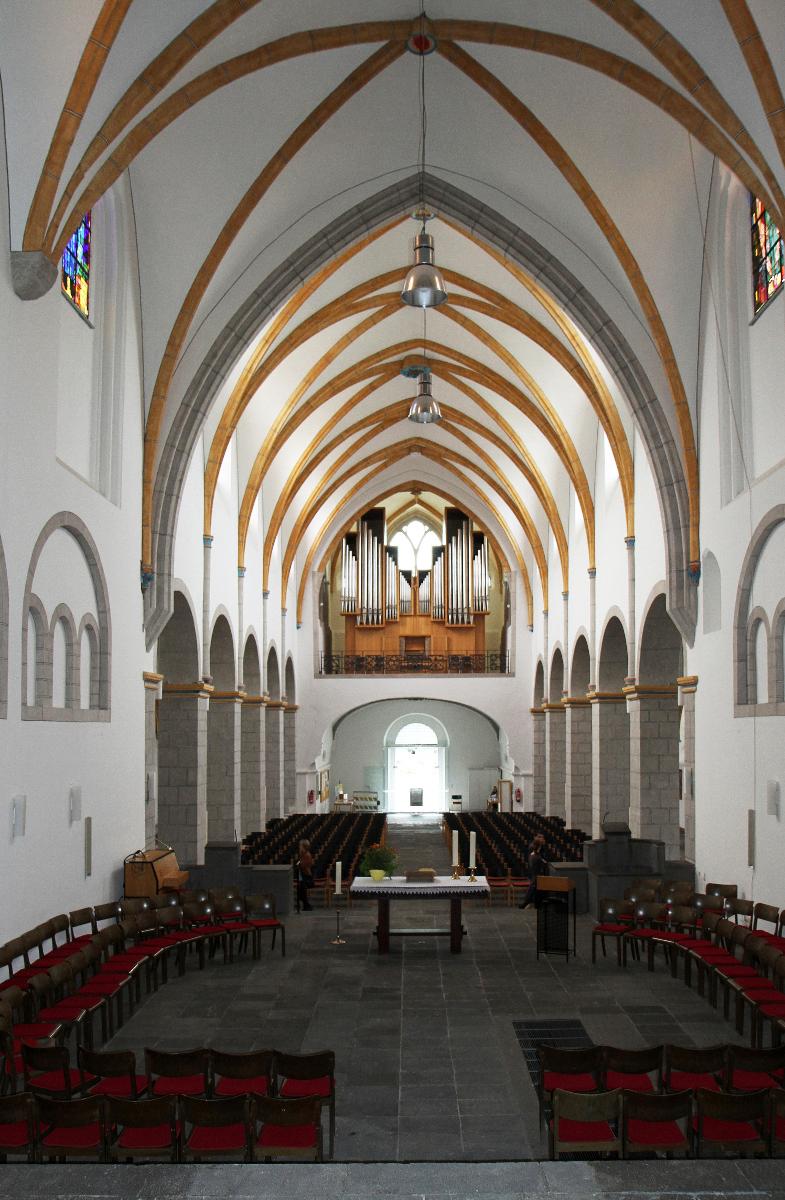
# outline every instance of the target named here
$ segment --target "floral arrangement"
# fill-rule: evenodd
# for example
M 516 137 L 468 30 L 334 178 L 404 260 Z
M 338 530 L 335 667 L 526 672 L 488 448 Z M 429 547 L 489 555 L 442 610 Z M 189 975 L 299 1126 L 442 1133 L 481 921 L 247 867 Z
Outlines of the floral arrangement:
M 360 871 L 362 875 L 369 875 L 371 870 L 382 870 L 388 875 L 392 875 L 397 864 L 397 854 L 393 848 L 379 843 L 375 843 L 367 848 L 360 864 Z

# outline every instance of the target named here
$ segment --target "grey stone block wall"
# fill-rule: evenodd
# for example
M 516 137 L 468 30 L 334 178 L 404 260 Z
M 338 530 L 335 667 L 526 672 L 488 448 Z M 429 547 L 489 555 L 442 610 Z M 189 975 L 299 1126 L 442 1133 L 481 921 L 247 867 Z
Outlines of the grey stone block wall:
M 217 698 L 211 697 L 207 727 L 207 841 L 223 843 L 236 841 L 240 835 L 241 820 L 240 809 L 240 748 L 241 702 L 239 698 Z
M 562 707 L 554 708 L 548 707 L 545 714 L 546 793 L 545 800 L 545 810 L 548 815 L 565 816 L 566 745 L 566 710 Z
M 158 765 L 158 820 L 159 836 L 174 848 L 180 863 L 203 863 L 207 829 L 207 739 L 208 697 L 204 692 L 168 692 L 165 687 L 159 710 Z
M 532 805 L 533 811 L 544 814 L 546 797 L 546 761 L 545 738 L 545 712 L 538 709 L 532 709 Z
M 565 807 L 565 818 L 568 827 L 592 831 L 592 714 L 590 705 L 585 703 L 568 704 L 566 711 L 565 730 L 566 754 Z
M 263 703 L 259 700 L 246 698 L 242 703 L 241 716 L 241 836 L 264 830 L 266 816 L 265 805 L 264 742 L 265 711 Z
M 671 693 L 635 694 L 628 696 L 630 739 L 630 826 L 634 837 L 663 840 L 667 859 L 681 858 L 679 827 L 679 740 L 681 713 L 675 690 Z
M 596 838 L 600 836 L 603 819 L 620 822 L 629 822 L 630 744 L 629 721 L 625 699 L 621 696 L 617 699 L 596 699 L 591 702 L 592 722 L 592 835 Z
M 297 805 L 296 750 L 296 708 L 292 708 L 283 710 L 283 752 L 284 810 L 286 814 L 295 812 Z
M 271 704 L 265 708 L 265 768 L 266 790 L 266 815 L 268 820 L 272 817 L 283 816 L 283 792 L 282 787 L 283 765 L 282 739 L 283 729 L 283 708 L 278 704 Z

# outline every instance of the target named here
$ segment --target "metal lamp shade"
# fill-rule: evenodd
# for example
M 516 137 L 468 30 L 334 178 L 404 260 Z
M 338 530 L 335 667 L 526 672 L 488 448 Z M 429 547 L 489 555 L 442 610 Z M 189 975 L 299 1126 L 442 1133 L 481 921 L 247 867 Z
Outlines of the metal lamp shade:
M 401 294 L 402 301 L 409 305 L 424 308 L 435 307 L 446 301 L 448 297 L 445 283 L 440 271 L 434 264 L 434 239 L 422 230 L 415 239 L 415 263 L 406 276 Z
M 412 402 L 408 415 L 409 420 L 419 424 L 425 424 L 436 423 L 442 420 L 442 415 L 438 403 L 431 394 L 431 385 L 430 380 L 420 379 L 418 387 L 418 394 Z

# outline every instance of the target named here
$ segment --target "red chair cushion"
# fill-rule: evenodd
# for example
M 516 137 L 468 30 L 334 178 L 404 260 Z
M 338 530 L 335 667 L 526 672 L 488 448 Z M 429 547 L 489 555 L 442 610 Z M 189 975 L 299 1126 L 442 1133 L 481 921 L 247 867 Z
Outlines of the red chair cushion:
M 34 1022 L 26 1023 L 14 1024 L 12 1031 L 14 1037 L 21 1040 L 30 1039 L 48 1039 L 58 1030 L 59 1026 L 57 1023 L 49 1022 Z
M 286 1079 L 280 1089 L 279 1094 L 282 1098 L 303 1097 L 329 1097 L 331 1093 L 331 1081 L 329 1076 L 310 1079 Z
M 116 1144 L 123 1149 L 142 1151 L 154 1151 L 170 1148 L 172 1144 L 171 1129 L 169 1124 L 140 1128 L 125 1126 Z
M 65 1074 L 62 1070 L 49 1071 L 29 1076 L 29 1084 L 32 1089 L 51 1092 L 62 1092 L 66 1091 Z M 81 1076 L 79 1071 L 73 1068 L 68 1068 L 68 1074 L 72 1090 L 81 1087 Z
M 715 1076 L 709 1073 L 699 1073 L 672 1071 L 670 1076 L 669 1087 L 673 1091 L 704 1089 L 714 1091 L 721 1091 L 720 1086 Z
M 0 1123 L 0 1148 L 5 1150 L 19 1148 L 28 1145 L 31 1139 L 27 1121 Z
M 677 1148 L 687 1145 L 687 1139 L 676 1121 L 650 1121 L 631 1118 L 627 1124 L 627 1131 L 628 1141 L 637 1144 L 667 1148 Z
M 571 1074 L 547 1071 L 544 1073 L 543 1086 L 544 1091 L 548 1093 L 558 1089 L 582 1093 L 597 1091 L 597 1083 L 595 1077 L 589 1073 L 579 1073 Z
M 190 1095 L 201 1096 L 205 1090 L 205 1083 L 203 1074 L 197 1074 L 192 1076 L 174 1077 L 161 1076 L 156 1079 L 153 1086 L 153 1094 L 157 1096 L 172 1095 Z
M 250 918 L 248 923 L 251 927 L 258 928 L 281 927 L 281 922 L 275 918 Z
M 593 930 L 593 934 L 622 934 L 626 932 L 626 926 L 621 924 L 601 923 L 595 926 Z
M 731 1081 L 731 1088 L 738 1091 L 756 1091 L 776 1086 L 777 1082 L 771 1073 L 739 1069 L 735 1069 L 732 1074 Z
M 256 1144 L 262 1147 L 273 1148 L 278 1147 L 287 1148 L 311 1148 L 317 1146 L 317 1127 L 313 1124 L 284 1126 L 267 1124 L 263 1127 Z
M 104 996 L 112 996 L 121 990 L 130 977 L 123 976 L 121 977 L 107 977 L 103 978 L 95 977 L 82 987 L 75 993 L 77 997 Z
M 130 1077 L 128 1075 L 103 1078 L 96 1085 L 90 1088 L 90 1095 L 105 1095 L 120 1098 L 133 1098 L 133 1094 Z M 145 1075 L 136 1075 L 136 1096 L 141 1096 L 147 1088 L 149 1081 Z
M 194 1151 L 231 1151 L 244 1149 L 246 1144 L 246 1126 L 241 1122 L 222 1126 L 198 1126 L 194 1127 L 187 1141 L 187 1146 Z
M 708 1140 L 721 1142 L 728 1141 L 737 1142 L 758 1140 L 761 1135 L 755 1126 L 747 1121 L 737 1121 L 704 1117 L 703 1122 L 703 1138 Z M 698 1130 L 698 1120 L 697 1116 L 693 1118 L 694 1128 Z
M 42 1145 L 48 1147 L 62 1147 L 70 1149 L 87 1149 L 100 1146 L 101 1142 L 101 1131 L 99 1123 L 92 1123 L 81 1126 L 69 1127 L 53 1127 L 42 1139 Z
M 606 1082 L 608 1091 L 621 1088 L 641 1093 L 650 1093 L 655 1090 L 648 1074 L 642 1073 L 632 1073 L 618 1072 L 608 1070 Z
M 220 1078 L 215 1088 L 215 1095 L 224 1097 L 249 1094 L 253 1092 L 262 1095 L 267 1095 L 269 1082 L 266 1076 L 247 1078 L 234 1078 L 225 1076 Z
M 559 1123 L 558 1141 L 565 1142 L 586 1143 L 590 1142 L 603 1143 L 615 1141 L 615 1134 L 607 1121 L 580 1121 L 561 1117 Z

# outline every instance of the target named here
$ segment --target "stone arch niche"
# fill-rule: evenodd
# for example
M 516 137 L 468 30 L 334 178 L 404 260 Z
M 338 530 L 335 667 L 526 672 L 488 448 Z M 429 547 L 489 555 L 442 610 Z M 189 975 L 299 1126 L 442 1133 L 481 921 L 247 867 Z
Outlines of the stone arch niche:
M 266 669 L 267 694 L 265 713 L 265 764 L 266 810 L 267 819 L 283 816 L 283 712 L 284 702 L 282 698 L 279 662 L 276 646 L 272 645 L 268 651 Z
M 207 728 L 209 688 L 199 679 L 199 641 L 192 607 L 183 590 L 174 591 L 173 613 L 162 632 L 157 645 L 157 670 L 162 679 L 162 693 L 157 716 L 158 810 L 153 832 L 174 848 L 181 864 L 203 864 L 207 829 Z
M 0 719 L 5 719 L 7 715 L 8 677 L 8 646 L 9 624 L 9 601 L 8 578 L 2 539 L 0 539 Z M 26 629 L 23 629 L 23 638 L 26 638 Z
M 679 681 L 683 668 L 683 646 L 681 636 L 668 614 L 665 593 L 661 592 L 651 599 L 642 625 L 638 660 L 639 674 L 637 684 L 629 690 L 627 700 L 630 730 L 630 825 L 634 836 L 664 841 L 667 859 L 683 858 L 686 841 L 686 820 L 694 821 L 694 810 L 687 811 L 682 800 L 680 764 L 681 708 L 679 702 Z M 682 841 L 681 829 L 685 829 L 685 842 Z
M 243 683 L 245 691 L 242 696 L 241 719 L 241 837 L 264 830 L 265 816 L 264 739 L 265 710 L 262 693 L 261 666 L 258 644 L 255 633 L 250 632 L 246 638 L 243 654 Z
M 287 814 L 296 811 L 297 803 L 296 747 L 296 715 L 297 711 L 295 674 L 292 656 L 287 656 L 284 679 L 283 740 L 283 794 L 284 810 Z
M 152 543 L 149 581 L 145 591 L 145 625 L 149 646 L 159 634 L 171 608 L 173 547 L 184 481 L 194 446 L 216 397 L 258 333 L 302 283 L 302 263 L 313 272 L 359 238 L 423 202 L 528 271 L 560 303 L 605 362 L 626 397 L 643 441 L 657 487 L 666 551 L 669 609 L 689 641 L 693 639 L 697 607 L 696 589 L 689 570 L 689 497 L 680 453 L 668 417 L 653 384 L 621 330 L 576 275 L 530 235 L 482 200 L 442 179 L 426 173 L 394 183 L 339 215 L 273 270 L 233 312 L 199 364 L 170 423 L 157 468 L 152 499 Z
M 110 717 L 111 647 L 111 622 L 107 582 L 96 544 L 83 521 L 74 513 L 63 511 L 52 516 L 37 538 L 28 567 L 23 600 L 21 630 L 21 714 L 23 720 L 70 721 L 108 721 Z M 82 634 L 90 639 L 90 676 L 87 706 L 83 706 L 80 679 Z M 54 694 L 55 647 L 57 646 L 58 696 Z M 2 633 L 0 629 L 0 654 L 2 650 Z
M 624 688 L 628 663 L 627 639 L 621 615 L 613 610 L 609 615 L 601 637 L 598 661 L 598 689 L 590 695 L 592 718 L 592 835 L 600 837 L 603 822 L 629 822 L 630 743 L 629 726 Z
M 734 609 L 734 713 L 736 717 L 785 715 L 785 699 L 783 692 L 782 617 L 785 610 L 785 588 L 782 575 L 782 563 L 785 552 L 785 503 L 774 507 L 761 519 L 752 536 L 742 564 Z M 765 655 L 759 640 L 765 637 Z
M 565 717 L 565 819 L 568 827 L 590 831 L 592 826 L 592 712 L 587 693 L 590 681 L 590 655 L 588 643 L 585 633 L 579 633 L 575 640 L 569 677 L 568 694 L 564 699 Z
M 549 675 L 548 700 L 545 706 L 545 759 L 546 787 L 545 808 L 546 814 L 565 817 L 566 743 L 566 710 L 562 702 L 565 686 L 565 666 L 561 647 L 557 644 L 553 650 Z
M 545 671 L 542 659 L 538 659 L 535 671 L 533 693 L 533 705 L 531 709 L 532 729 L 532 809 L 536 812 L 544 814 L 546 803 L 546 756 L 545 681 Z
M 240 809 L 240 766 L 241 696 L 236 689 L 236 655 L 233 635 L 227 613 L 219 610 L 214 620 L 210 640 L 210 665 L 213 687 L 209 700 L 207 727 L 207 844 L 221 846 L 235 843 L 239 839 L 241 822 Z

